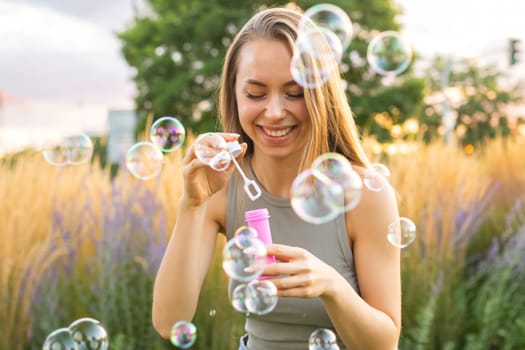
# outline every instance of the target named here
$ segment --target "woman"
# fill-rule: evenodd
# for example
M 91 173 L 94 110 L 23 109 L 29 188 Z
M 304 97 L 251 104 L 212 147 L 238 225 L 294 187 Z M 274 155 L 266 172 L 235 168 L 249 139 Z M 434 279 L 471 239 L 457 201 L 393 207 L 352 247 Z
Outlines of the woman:
M 308 336 L 317 328 L 332 328 L 340 341 L 348 349 L 395 349 L 400 335 L 401 315 L 400 251 L 386 241 L 387 226 L 399 217 L 394 191 L 389 187 L 379 192 L 363 190 L 361 201 L 357 207 L 324 224 L 316 225 L 304 222 L 295 214 L 290 205 L 291 185 L 299 173 L 310 166 L 316 157 L 327 152 L 337 152 L 348 158 L 359 173 L 368 165 L 336 68 L 330 73 L 327 81 L 319 87 L 304 88 L 293 79 L 290 68 L 301 13 L 283 7 L 262 10 L 249 20 L 234 39 L 225 59 L 219 104 L 222 124 L 225 131 L 222 135 L 227 141 L 239 140 L 243 147 L 243 165 L 247 173 L 255 179 L 263 190 L 262 196 L 253 202 L 243 197 L 242 183 L 232 166 L 223 172 L 216 172 L 195 157 L 193 145 L 189 148 L 183 162 L 184 192 L 179 202 L 176 224 L 155 281 L 153 307 L 153 324 L 162 336 L 169 337 L 172 325 L 179 320 L 191 320 L 195 312 L 200 291 L 214 252 L 217 232 L 226 232 L 229 239 L 242 222 L 244 211 L 256 208 L 268 208 L 274 244 L 267 245 L 267 253 L 276 257 L 278 262 L 265 267 L 264 274 L 274 276 L 270 279 L 278 289 L 279 303 L 271 313 L 261 316 L 247 316 L 246 332 L 239 349 L 291 350 L 308 348 Z

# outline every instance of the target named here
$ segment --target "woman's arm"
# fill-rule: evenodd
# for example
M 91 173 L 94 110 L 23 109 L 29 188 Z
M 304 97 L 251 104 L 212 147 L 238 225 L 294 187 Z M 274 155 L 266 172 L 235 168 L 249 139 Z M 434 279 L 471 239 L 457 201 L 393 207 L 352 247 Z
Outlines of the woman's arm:
M 265 269 L 264 274 L 289 275 L 288 277 L 272 279 L 278 289 L 279 296 L 300 297 L 320 297 L 330 318 L 340 337 L 347 347 L 353 350 L 394 350 L 397 346 L 401 324 L 401 301 L 400 256 L 399 248 L 390 245 L 387 239 L 388 225 L 398 218 L 397 202 L 392 188 L 389 187 L 380 192 L 372 192 L 364 189 L 361 201 L 357 207 L 347 213 L 347 228 L 352 241 L 355 264 L 361 295 L 357 293 L 347 281 L 333 268 L 302 248 L 276 244 L 267 246 L 269 255 L 274 255 L 284 263 L 270 264 Z
M 226 171 L 216 172 L 196 158 L 192 146 L 188 150 L 183 161 L 184 192 L 179 201 L 176 223 L 156 276 L 154 284 L 152 310 L 152 321 L 155 328 L 162 337 L 169 338 L 173 324 L 180 320 L 192 321 L 202 286 L 213 256 L 216 240 L 216 236 L 223 224 L 226 204 L 226 192 L 228 180 L 234 169 L 232 164 Z M 230 134 L 222 134 L 226 141 L 233 141 L 238 137 Z M 244 151 L 247 145 L 242 145 Z
M 350 237 L 353 243 L 353 251 L 357 277 L 361 295 L 359 296 L 347 282 L 339 275 L 331 290 L 321 297 L 339 335 L 348 347 L 352 349 L 369 349 L 388 350 L 397 349 L 401 326 L 401 295 L 400 250 L 389 243 L 387 239 L 388 226 L 399 217 L 396 198 L 393 190 L 390 186 L 386 186 L 380 193 L 363 189 L 363 198 L 355 209 L 347 213 L 347 225 Z
M 155 279 L 153 295 L 152 316 L 152 321 L 155 328 L 162 337 L 169 338 L 173 324 L 180 320 L 192 321 L 202 286 L 213 255 L 218 226 L 209 220 L 206 206 L 194 208 L 185 204 L 183 198 L 179 202 L 176 223 Z

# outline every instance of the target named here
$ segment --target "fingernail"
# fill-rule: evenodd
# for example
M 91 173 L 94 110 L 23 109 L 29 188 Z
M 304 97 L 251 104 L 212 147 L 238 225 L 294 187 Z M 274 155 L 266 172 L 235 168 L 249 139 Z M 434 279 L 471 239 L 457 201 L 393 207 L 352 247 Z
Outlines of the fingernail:
M 236 133 L 224 133 L 227 135 L 233 137 L 238 137 L 236 138 L 240 137 L 240 134 Z
M 255 272 L 255 268 L 253 266 L 249 266 L 245 268 L 244 267 L 244 272 L 248 273 L 252 273 Z

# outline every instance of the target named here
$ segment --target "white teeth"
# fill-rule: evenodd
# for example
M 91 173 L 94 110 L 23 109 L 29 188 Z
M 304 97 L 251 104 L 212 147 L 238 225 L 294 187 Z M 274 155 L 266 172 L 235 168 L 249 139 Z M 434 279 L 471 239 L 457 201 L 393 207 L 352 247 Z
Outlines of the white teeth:
M 292 129 L 292 127 L 288 127 L 288 128 L 277 130 L 272 130 L 264 128 L 263 129 L 266 134 L 273 137 L 281 137 L 287 135 Z

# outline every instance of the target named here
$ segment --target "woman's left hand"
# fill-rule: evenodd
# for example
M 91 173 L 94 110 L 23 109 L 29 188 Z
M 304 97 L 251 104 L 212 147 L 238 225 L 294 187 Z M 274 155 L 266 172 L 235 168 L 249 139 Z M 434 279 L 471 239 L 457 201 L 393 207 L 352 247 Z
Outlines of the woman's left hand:
M 270 264 L 265 267 L 263 275 L 272 275 L 271 281 L 277 286 L 279 296 L 309 298 L 326 296 L 332 293 L 335 289 L 336 282 L 340 276 L 334 268 L 327 264 L 305 249 L 281 244 L 270 244 L 266 246 L 267 248 L 267 255 L 275 256 L 277 260 L 276 263 Z

